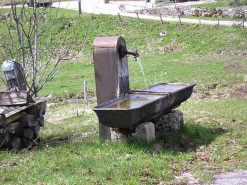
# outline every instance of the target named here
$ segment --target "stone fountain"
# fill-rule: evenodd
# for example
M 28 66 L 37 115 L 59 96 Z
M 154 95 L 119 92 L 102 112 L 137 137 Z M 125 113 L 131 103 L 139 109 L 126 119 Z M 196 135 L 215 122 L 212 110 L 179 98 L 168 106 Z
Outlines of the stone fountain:
M 127 55 L 133 55 L 135 58 L 140 56 L 136 50 L 131 50 L 127 49 L 126 42 L 122 37 L 115 36 L 113 37 L 99 37 L 94 40 L 93 47 L 93 51 L 95 75 L 97 100 L 97 106 L 93 109 L 97 114 L 99 121 L 99 132 L 101 140 L 111 140 L 111 134 L 110 127 L 114 128 L 118 128 L 121 130 L 129 130 L 144 133 L 141 137 L 147 138 L 147 141 L 153 140 L 149 138 L 154 138 L 154 125 L 165 119 L 164 117 L 169 118 L 168 114 L 172 114 L 173 110 L 190 97 L 192 93 L 193 89 L 196 84 L 192 83 L 159 83 L 143 89 L 135 91 L 131 90 L 129 84 L 129 77 Z

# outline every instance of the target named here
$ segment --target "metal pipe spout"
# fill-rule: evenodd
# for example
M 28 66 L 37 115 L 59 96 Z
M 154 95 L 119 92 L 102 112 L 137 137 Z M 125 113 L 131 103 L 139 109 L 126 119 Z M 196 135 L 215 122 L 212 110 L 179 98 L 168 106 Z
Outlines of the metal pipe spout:
M 134 56 L 136 60 L 137 58 L 138 57 L 140 56 L 138 52 L 137 51 L 137 50 L 126 49 L 125 51 L 124 49 L 124 54 L 129 54 Z
M 137 58 L 138 57 L 140 56 L 138 52 L 136 51 L 138 50 L 133 50 L 125 48 L 127 47 L 121 46 L 120 46 L 118 50 L 119 55 L 122 59 L 125 55 L 129 54 L 134 56 L 136 60 Z

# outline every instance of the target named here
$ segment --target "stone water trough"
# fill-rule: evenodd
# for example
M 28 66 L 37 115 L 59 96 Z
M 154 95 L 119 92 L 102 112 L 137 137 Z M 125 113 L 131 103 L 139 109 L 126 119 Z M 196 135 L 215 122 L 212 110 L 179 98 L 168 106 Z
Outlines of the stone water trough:
M 107 102 L 97 106 L 93 109 L 96 113 L 101 123 L 106 126 L 116 128 L 135 128 L 139 124 L 153 119 L 163 115 L 168 112 L 177 107 L 183 102 L 187 100 L 191 95 L 195 84 L 191 83 L 159 83 L 161 84 L 156 84 L 143 90 L 137 91 L 133 91 L 127 92 L 123 94 L 118 98 Z
M 94 47 L 94 63 L 96 87 L 97 101 L 98 105 L 92 109 L 97 113 L 99 121 L 99 128 L 100 138 L 103 140 L 110 139 L 111 137 L 110 127 L 114 128 L 134 130 L 139 125 L 145 122 L 150 122 L 163 116 L 164 114 L 169 113 L 175 108 L 185 101 L 191 96 L 193 89 L 196 84 L 192 83 L 161 83 L 136 91 L 131 90 L 129 84 L 129 73 L 128 68 L 127 55 L 133 55 L 136 59 L 140 56 L 136 50 L 128 50 L 125 41 L 122 37 L 99 37 L 94 40 L 93 49 Z

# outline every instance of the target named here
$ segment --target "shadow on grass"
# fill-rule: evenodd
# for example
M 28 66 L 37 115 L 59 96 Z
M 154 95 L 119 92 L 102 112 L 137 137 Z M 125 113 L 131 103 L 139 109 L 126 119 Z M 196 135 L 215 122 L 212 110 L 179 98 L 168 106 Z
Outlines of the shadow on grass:
M 164 133 L 159 139 L 160 143 L 162 144 L 164 149 L 167 150 L 174 152 L 190 152 L 194 151 L 195 152 L 197 148 L 201 146 L 205 147 L 209 145 L 211 143 L 218 137 L 226 132 L 227 131 L 223 128 L 219 127 L 206 127 L 202 125 L 194 124 L 195 123 L 191 124 L 187 123 L 189 124 L 184 125 L 180 131 L 176 133 Z
M 206 127 L 202 125 L 188 123 L 182 127 L 182 129 L 175 133 L 163 133 L 162 135 L 156 136 L 156 142 L 150 143 L 144 143 L 129 141 L 127 142 L 130 147 L 133 147 L 140 150 L 143 150 L 148 153 L 152 153 L 171 152 L 174 154 L 185 153 L 190 152 L 194 152 L 200 147 L 206 147 L 211 143 L 218 137 L 226 133 L 225 129 L 221 127 Z
M 87 138 L 92 136 L 92 135 L 97 133 L 98 132 L 94 129 L 90 129 L 92 130 L 78 132 L 78 133 L 65 134 L 65 135 L 56 136 L 45 138 L 40 144 L 39 148 L 46 147 L 47 145 L 51 146 L 55 146 L 62 145 L 66 143 L 71 142 L 78 140 L 82 140 L 80 141 L 87 139 Z
M 150 153 L 159 152 L 157 153 L 166 152 L 171 152 L 175 154 L 179 154 L 181 152 L 185 153 L 188 152 L 195 152 L 198 147 L 202 146 L 206 147 L 211 143 L 218 137 L 225 133 L 227 131 L 221 127 L 206 127 L 202 125 L 194 124 L 187 123 L 187 124 L 183 126 L 181 130 L 175 133 L 165 133 L 158 138 L 157 142 L 149 143 L 135 142 L 131 139 L 122 139 L 123 145 L 124 145 L 131 150 L 133 149 Z M 80 142 L 88 142 L 86 138 L 93 138 L 94 141 L 100 138 L 94 136 L 98 133 L 97 129 L 92 129 L 92 130 L 59 136 L 43 140 L 38 148 L 42 149 L 42 148 L 47 146 L 54 147 L 65 144 L 69 142 L 76 142 L 80 139 Z M 104 145 L 104 142 L 100 142 L 100 145 Z M 110 143 L 109 147 L 110 147 L 115 144 L 113 142 L 112 145 Z M 91 143 L 91 147 L 94 147 L 92 143 Z M 121 140 L 116 142 L 118 143 L 121 142 Z M 92 140 L 90 139 L 90 143 Z M 98 143 L 97 141 L 94 142 Z M 87 145 L 86 143 L 83 144 Z

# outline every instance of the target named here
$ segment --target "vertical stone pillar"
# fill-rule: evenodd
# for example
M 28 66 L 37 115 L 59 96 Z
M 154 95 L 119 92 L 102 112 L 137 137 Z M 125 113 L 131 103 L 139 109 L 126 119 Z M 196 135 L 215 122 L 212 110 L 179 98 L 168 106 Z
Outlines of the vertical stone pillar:
M 93 47 L 93 52 L 95 75 L 97 102 L 98 105 L 119 97 L 120 94 L 129 91 L 129 76 L 128 69 L 127 56 L 120 56 L 120 52 L 121 48 L 126 48 L 125 40 L 121 37 L 99 37 L 94 40 Z M 111 138 L 110 128 L 103 125 L 99 122 L 99 132 L 101 140 L 110 140 Z

